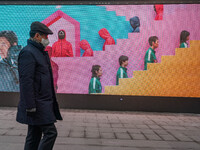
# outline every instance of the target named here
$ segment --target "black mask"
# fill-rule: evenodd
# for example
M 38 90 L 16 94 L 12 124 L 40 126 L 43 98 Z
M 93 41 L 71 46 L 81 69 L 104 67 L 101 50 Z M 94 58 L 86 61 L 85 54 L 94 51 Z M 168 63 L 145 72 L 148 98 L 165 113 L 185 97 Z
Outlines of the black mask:
M 65 32 L 62 30 L 58 32 L 58 35 L 59 39 L 64 39 L 65 37 Z

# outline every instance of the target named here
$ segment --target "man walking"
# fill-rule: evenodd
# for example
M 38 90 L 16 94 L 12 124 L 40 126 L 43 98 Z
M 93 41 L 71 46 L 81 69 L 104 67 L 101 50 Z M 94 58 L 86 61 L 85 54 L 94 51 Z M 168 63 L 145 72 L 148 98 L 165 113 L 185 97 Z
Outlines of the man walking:
M 25 144 L 24 150 L 52 150 L 57 136 L 57 132 L 56 128 L 54 124 L 57 120 L 62 120 L 62 117 L 60 113 L 58 104 L 56 98 L 53 81 L 52 71 L 48 54 L 44 49 L 49 43 L 48 34 L 54 34 L 47 26 L 39 22 L 33 22 L 31 25 L 30 38 L 27 42 L 27 46 L 22 49 L 19 55 L 18 62 L 18 67 L 20 87 L 20 101 L 18 106 L 17 119 L 19 123 L 28 124 L 28 131 Z

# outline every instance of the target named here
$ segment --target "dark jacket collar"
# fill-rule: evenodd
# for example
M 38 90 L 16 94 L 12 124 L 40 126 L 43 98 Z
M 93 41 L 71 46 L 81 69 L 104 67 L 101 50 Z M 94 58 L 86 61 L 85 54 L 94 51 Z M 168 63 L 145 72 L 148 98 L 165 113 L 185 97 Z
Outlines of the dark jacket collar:
M 44 52 L 45 47 L 40 43 L 37 42 L 29 39 L 27 41 L 28 46 L 29 44 L 32 45 L 41 51 Z

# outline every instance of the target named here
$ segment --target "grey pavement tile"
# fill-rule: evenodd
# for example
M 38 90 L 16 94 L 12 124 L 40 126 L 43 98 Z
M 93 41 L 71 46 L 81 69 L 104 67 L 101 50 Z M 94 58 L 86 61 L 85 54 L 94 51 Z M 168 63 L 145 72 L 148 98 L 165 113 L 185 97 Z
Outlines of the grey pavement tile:
M 17 130 L 11 129 L 13 130 L 8 130 L 5 134 L 5 135 L 14 136 L 26 136 L 27 135 L 27 131 L 25 130 Z
M 157 125 L 149 125 L 148 124 L 149 128 L 154 129 L 162 129 L 162 127 Z
M 5 135 L 6 132 L 8 132 L 8 130 L 4 129 L 0 129 L 0 135 Z
M 0 149 L 3 150 L 23 150 L 24 148 L 24 144 L 22 143 L 8 143 L 4 142 L 6 143 L 0 143 Z
M 24 143 L 25 139 L 25 136 L 10 136 L 2 135 L 4 136 L 0 136 L 0 143 Z
M 128 128 L 136 128 L 135 125 L 128 123 L 124 123 L 123 121 L 123 127 Z
M 177 139 L 172 136 L 168 134 L 159 134 L 159 135 L 163 140 L 168 141 L 177 141 Z
M 112 128 L 115 133 L 126 133 L 127 131 L 127 129 L 125 128 Z
M 114 133 L 101 132 L 100 134 L 101 138 L 108 139 L 115 139 L 116 137 Z
M 109 123 L 98 123 L 98 125 L 101 129 L 101 127 L 106 127 L 110 128 L 111 126 L 111 124 Z
M 200 144 L 194 143 L 196 142 L 177 142 L 169 141 L 167 142 L 172 148 L 177 149 L 200 149 Z
M 171 135 L 177 139 L 181 141 L 193 141 L 190 137 L 183 134 L 182 132 L 178 131 L 170 131 Z
M 154 130 L 155 133 L 161 135 L 165 135 L 170 134 L 165 130 L 156 130 L 158 129 Z
M 148 129 L 144 129 L 140 131 L 144 134 L 155 134 L 153 130 Z
M 168 125 L 170 126 L 162 126 L 164 129 L 169 130 L 167 129 L 178 130 L 185 130 L 186 128 L 185 127 L 177 126 L 172 126 Z
M 114 128 L 123 128 L 124 127 L 123 124 L 119 123 L 111 123 L 111 127 Z
M 123 140 L 115 139 L 103 140 L 102 138 L 102 145 L 109 145 L 113 146 L 111 145 L 119 146 L 124 147 L 122 146 L 128 147 L 145 148 L 171 148 L 167 142 L 163 141 L 151 141 L 147 140 L 149 141 L 145 140 Z
M 129 139 L 127 140 L 131 139 L 130 135 L 127 133 L 115 133 L 115 134 L 118 140 L 119 139 Z
M 135 140 L 147 140 L 147 138 L 142 134 L 131 134 L 132 139 Z
M 150 128 L 146 125 L 136 125 L 135 124 L 136 128 L 143 129 L 148 129 Z
M 84 138 L 73 138 L 69 137 L 69 138 L 58 137 L 56 140 L 56 144 L 60 144 L 73 145 L 92 145 L 101 146 L 102 144 L 102 139 L 98 139 Z
M 70 131 L 69 133 L 69 137 L 78 138 L 83 138 L 85 136 L 85 132 L 74 131 Z
M 193 135 L 195 136 L 191 136 L 189 137 L 195 141 L 200 142 L 200 135 L 197 136 Z
M 126 129 L 128 131 L 126 132 L 132 133 L 136 133 L 140 134 L 141 133 L 141 129 L 128 129 L 130 128 Z
M 58 128 L 57 127 L 58 136 L 63 137 L 69 137 L 70 131 L 71 130 L 61 130 Z
M 158 135 L 154 134 L 144 134 L 145 136 L 148 140 L 152 140 L 161 141 L 162 140 Z
M 110 132 L 108 133 L 113 132 L 114 132 L 113 129 L 114 128 L 110 128 L 102 127 L 104 128 L 99 128 L 99 132 Z
M 86 132 L 86 138 L 100 138 L 100 133 L 98 132 Z
M 87 132 L 99 132 L 100 128 L 96 127 L 86 127 L 85 130 Z

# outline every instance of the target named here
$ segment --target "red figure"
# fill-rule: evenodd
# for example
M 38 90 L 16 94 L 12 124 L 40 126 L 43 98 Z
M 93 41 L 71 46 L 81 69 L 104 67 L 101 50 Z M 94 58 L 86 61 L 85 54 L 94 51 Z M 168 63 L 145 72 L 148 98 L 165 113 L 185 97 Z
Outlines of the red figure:
M 102 37 L 105 41 L 105 42 L 103 46 L 103 51 L 105 51 L 105 45 L 114 45 L 115 43 L 114 39 L 112 37 L 106 28 L 101 28 L 103 29 L 99 30 L 99 32 L 98 32 L 101 38 Z
M 52 46 L 52 57 L 73 57 L 73 52 L 71 43 L 66 40 L 66 34 L 65 30 L 61 29 L 60 31 L 59 29 L 58 36 L 58 41 L 55 42 Z
M 163 4 L 159 4 L 161 5 L 154 5 L 155 11 L 156 11 L 156 15 L 155 20 L 162 20 L 163 18 L 163 13 L 164 7 L 163 9 Z
M 80 47 L 84 50 L 86 51 L 83 53 L 83 57 L 88 56 L 93 56 L 93 51 L 90 46 L 90 45 L 87 40 L 82 40 L 80 43 Z

